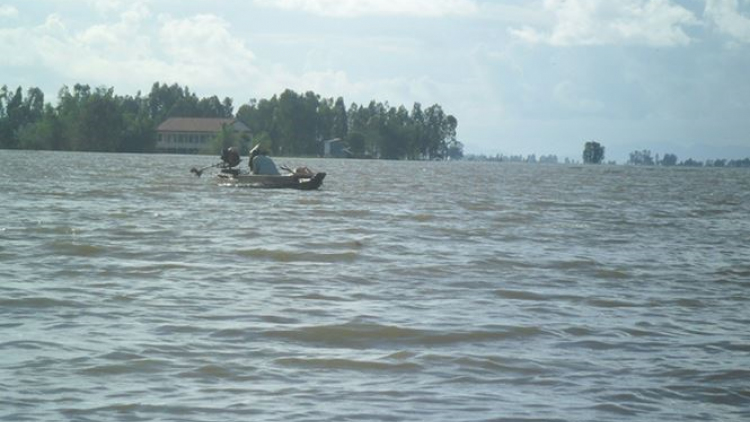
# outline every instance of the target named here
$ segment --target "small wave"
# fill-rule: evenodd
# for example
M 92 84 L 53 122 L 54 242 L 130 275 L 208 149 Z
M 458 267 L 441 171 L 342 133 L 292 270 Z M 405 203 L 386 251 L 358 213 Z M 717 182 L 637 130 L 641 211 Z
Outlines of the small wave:
M 210 336 L 213 338 L 232 339 L 249 340 L 253 333 L 245 329 L 233 328 L 230 329 L 224 329 L 213 332 Z
M 233 371 L 222 366 L 209 364 L 200 367 L 193 370 L 182 372 L 178 374 L 179 377 L 188 378 L 198 378 L 202 379 L 207 378 L 214 378 L 229 379 L 235 377 L 235 373 Z
M 324 295 L 319 293 L 309 293 L 307 294 L 299 295 L 294 297 L 298 299 L 309 300 L 326 301 L 337 302 L 348 301 L 350 300 L 343 297 L 337 296 Z
M 134 302 L 138 300 L 139 300 L 137 295 L 131 294 L 115 294 L 105 300 L 108 302 L 112 302 L 125 304 Z
M 570 327 L 563 330 L 563 332 L 569 335 L 576 337 L 583 337 L 595 335 L 598 333 L 596 331 L 590 328 L 586 327 Z
M 11 310 L 14 308 L 41 308 L 70 307 L 79 307 L 79 303 L 74 301 L 49 298 L 47 297 L 26 297 L 24 298 L 0 299 L 0 307 Z
M 80 230 L 70 226 L 64 225 L 62 226 L 36 226 L 30 227 L 26 229 L 27 234 L 60 235 L 74 235 Z
M 613 279 L 614 280 L 622 280 L 629 279 L 633 278 L 633 275 L 627 271 L 623 270 L 611 269 L 599 269 L 595 271 L 594 276 L 597 278 L 605 280 Z
M 426 222 L 431 221 L 435 219 L 435 215 L 434 214 L 424 213 L 416 213 L 414 214 L 410 214 L 406 215 L 406 218 L 417 222 Z
M 690 308 L 703 308 L 709 306 L 709 305 L 699 298 L 679 298 L 669 301 L 665 301 L 661 304 L 672 304 L 677 307 Z
M 651 330 L 647 330 L 631 328 L 624 328 L 626 329 L 618 330 L 618 332 L 625 336 L 630 337 L 642 338 L 657 337 L 661 338 L 662 337 L 670 337 L 671 335 L 667 333 L 658 331 Z
M 739 266 L 737 267 L 723 268 L 716 271 L 716 275 L 724 277 L 737 277 L 746 280 L 750 279 L 750 266 Z
M 532 292 L 527 291 L 511 290 L 503 289 L 499 289 L 494 292 L 498 296 L 505 299 L 519 300 L 534 301 L 540 301 L 549 300 L 549 297 L 544 295 Z
M 513 300 L 537 302 L 552 301 L 561 301 L 580 302 L 586 300 L 585 297 L 555 293 L 540 293 L 522 290 L 504 289 L 497 289 L 494 293 L 499 297 L 504 299 Z M 547 309 L 548 312 L 557 311 L 559 312 L 559 310 Z
M 0 350 L 9 350 L 13 349 L 28 350 L 38 350 L 49 349 L 58 350 L 62 347 L 59 343 L 39 341 L 19 340 L 21 341 L 14 341 L 4 342 L 0 343 Z
M 322 242 L 317 242 L 305 243 L 306 248 L 323 250 L 340 249 L 344 250 L 355 249 L 360 249 L 364 247 L 365 242 L 370 239 L 361 238 L 359 239 L 349 239 L 336 241 L 334 240 L 326 240 Z
M 746 408 L 750 400 L 750 391 L 746 389 L 736 389 L 708 386 L 712 384 L 701 384 L 700 386 L 689 384 L 683 385 L 673 385 L 665 388 L 671 393 L 684 400 L 695 400 L 704 403 L 708 403 L 731 406 Z
M 487 201 L 483 202 L 460 203 L 459 206 L 468 211 L 478 212 L 482 212 L 486 211 L 491 212 L 498 210 L 498 204 L 493 201 Z
M 625 392 L 613 394 L 606 394 L 600 398 L 609 403 L 626 403 L 645 404 L 643 405 L 652 404 L 657 404 L 661 402 L 658 398 L 650 397 L 646 394 L 642 394 L 636 391 L 631 392 Z
M 709 343 L 703 346 L 704 348 L 708 348 L 716 350 L 739 352 L 750 353 L 750 344 L 746 343 L 741 343 L 729 341 L 722 341 L 724 342 Z M 750 379 L 750 374 L 748 374 L 748 379 Z
M 454 376 L 449 378 L 444 381 L 447 384 L 472 385 L 492 384 L 496 385 L 500 382 L 497 378 L 493 377 L 482 376 L 478 375 L 460 375 Z
M 314 197 L 301 196 L 296 202 L 299 204 L 304 205 L 319 205 L 324 203 L 325 202 L 321 200 Z
M 553 261 L 545 265 L 545 267 L 551 269 L 568 270 L 587 269 L 599 267 L 599 263 L 593 260 L 587 259 L 571 259 L 569 260 L 561 260 Z
M 50 247 L 55 254 L 68 256 L 91 257 L 103 254 L 107 250 L 103 247 L 90 244 L 85 244 L 66 241 L 56 241 L 49 245 Z
M 360 218 L 367 217 L 373 214 L 371 210 L 363 209 L 348 209 L 344 210 L 341 210 L 336 213 L 339 216 L 346 218 Z
M 405 362 L 399 362 L 395 363 L 375 361 L 357 360 L 338 358 L 281 358 L 273 361 L 280 365 L 318 369 L 335 370 L 374 371 L 405 371 L 413 372 L 421 370 L 421 366 L 415 363 Z
M 634 416 L 645 411 L 634 409 L 633 407 L 618 403 L 603 403 L 592 406 L 592 407 L 588 409 L 602 412 L 611 413 L 623 416 Z
M 79 372 L 84 375 L 93 376 L 115 375 L 138 374 L 149 374 L 161 371 L 169 366 L 169 361 L 154 359 L 137 359 L 135 360 L 130 360 L 126 363 L 110 364 L 106 364 L 91 366 L 81 369 Z
M 160 334 L 173 334 L 177 333 L 184 334 L 192 334 L 201 332 L 201 329 L 195 326 L 191 325 L 169 324 L 165 324 L 157 327 L 155 331 Z
M 516 259 L 509 257 L 494 256 L 492 257 L 487 257 L 472 261 L 471 266 L 481 268 L 487 267 L 495 271 L 499 268 L 504 269 L 535 269 L 536 265 L 532 262 L 520 258 Z
M 623 346 L 620 344 L 607 342 L 594 340 L 582 340 L 580 341 L 567 341 L 558 343 L 558 345 L 568 348 L 575 348 L 595 350 L 599 351 L 604 350 L 613 350 L 621 348 Z
M 453 363 L 461 367 L 466 368 L 483 373 L 491 373 L 506 374 L 511 373 L 522 374 L 528 376 L 542 375 L 548 373 L 549 369 L 528 360 L 502 358 L 493 356 L 483 357 L 463 357 L 453 360 Z
M 594 307 L 605 308 L 628 308 L 641 306 L 638 304 L 633 302 L 629 302 L 621 300 L 611 299 L 589 299 L 585 302 Z
M 411 351 L 404 350 L 396 352 L 390 354 L 385 358 L 387 359 L 400 360 L 405 360 L 414 358 L 418 355 L 417 354 Z
M 142 355 L 138 354 L 120 351 L 113 351 L 115 352 L 110 352 L 100 356 L 100 358 L 109 360 L 120 361 L 130 361 L 144 359 Z
M 265 336 L 278 337 L 294 341 L 330 344 L 353 347 L 376 347 L 380 345 L 404 344 L 431 345 L 436 346 L 463 343 L 488 342 L 534 337 L 545 332 L 537 327 L 506 326 L 500 327 L 489 327 L 485 330 L 471 331 L 455 331 L 441 332 L 432 330 L 408 328 L 373 324 L 349 323 L 344 325 L 313 326 L 287 331 L 266 331 Z
M 726 214 L 733 212 L 733 210 L 723 209 L 699 209 L 697 210 L 693 210 L 688 213 L 689 217 L 700 219 L 714 217 L 721 215 Z
M 516 211 L 511 211 L 507 212 L 503 212 L 496 216 L 492 223 L 496 224 L 499 227 L 514 227 L 518 226 L 529 225 L 534 222 L 535 222 L 538 217 L 536 213 Z
M 750 379 L 750 370 L 742 369 L 734 369 L 732 370 L 727 370 L 712 372 L 707 374 L 702 377 L 704 381 L 710 384 L 725 383 L 729 381 L 742 381 Z
M 279 262 L 313 262 L 326 263 L 349 262 L 355 261 L 359 255 L 357 252 L 343 252 L 329 253 L 306 251 L 293 251 L 277 250 L 260 248 L 240 250 L 235 253 L 239 256 L 260 259 L 264 259 Z

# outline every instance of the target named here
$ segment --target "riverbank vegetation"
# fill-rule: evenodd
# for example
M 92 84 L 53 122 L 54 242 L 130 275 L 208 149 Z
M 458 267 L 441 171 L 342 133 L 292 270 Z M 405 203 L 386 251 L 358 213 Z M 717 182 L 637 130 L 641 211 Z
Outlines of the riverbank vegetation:
M 735 167 L 750 168 L 750 158 L 738 159 L 711 159 L 704 161 L 697 160 L 690 158 L 680 161 L 677 155 L 672 153 L 666 153 L 661 157 L 657 153 L 654 157 L 649 149 L 631 151 L 629 158 L 625 164 L 636 166 L 691 167 Z M 543 164 L 557 164 L 563 162 L 567 164 L 579 164 L 578 161 L 567 158 L 560 160 L 554 155 L 544 155 L 538 158 L 535 153 L 526 156 L 497 154 L 493 156 L 468 154 L 465 158 L 471 161 L 490 161 L 516 163 Z M 582 159 L 584 164 L 600 164 L 604 162 L 604 155 L 605 147 L 597 142 L 591 141 L 585 143 Z M 608 161 L 607 165 L 616 165 L 616 161 Z
M 116 95 L 113 88 L 77 84 L 71 88 L 64 86 L 58 93 L 56 105 L 45 101 L 45 94 L 38 88 L 0 88 L 0 148 L 124 152 L 154 152 L 158 125 L 171 117 L 203 117 L 236 118 L 249 126 L 255 142 L 261 142 L 275 155 L 319 155 L 322 151 L 322 140 L 341 138 L 351 156 L 394 159 L 431 159 L 462 158 L 463 146 L 457 139 L 457 119 L 443 111 L 441 106 L 436 104 L 424 109 L 416 102 L 409 111 L 405 106 L 395 106 L 373 100 L 367 105 L 350 104 L 347 108 L 343 98 L 324 98 L 312 91 L 301 94 L 287 90 L 268 99 L 252 100 L 235 110 L 232 98 L 199 97 L 188 89 L 177 84 L 169 85 L 156 82 L 148 94 Z
M 693 167 L 750 167 L 750 158 L 738 159 L 716 159 L 701 161 L 690 158 L 680 161 L 676 154 L 666 153 L 661 158 L 658 153 L 653 156 L 650 150 L 645 149 L 631 152 L 627 164 L 641 166 L 663 166 L 668 167 L 672 166 Z

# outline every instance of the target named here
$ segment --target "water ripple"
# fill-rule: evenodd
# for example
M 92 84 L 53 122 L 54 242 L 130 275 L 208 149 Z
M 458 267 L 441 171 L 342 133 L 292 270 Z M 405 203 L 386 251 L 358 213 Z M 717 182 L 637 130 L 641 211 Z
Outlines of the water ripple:
M 80 420 L 281 421 L 307 420 L 348 421 L 460 420 L 465 421 L 737 421 L 750 419 L 749 297 L 750 172 L 733 169 L 648 169 L 620 166 L 545 166 L 458 162 L 397 162 L 290 158 L 289 166 L 306 165 L 329 172 L 322 190 L 311 192 L 241 189 L 216 185 L 209 173 L 198 179 L 187 170 L 208 158 L 199 156 L 143 155 L 0 151 L 0 355 L 0 421 Z

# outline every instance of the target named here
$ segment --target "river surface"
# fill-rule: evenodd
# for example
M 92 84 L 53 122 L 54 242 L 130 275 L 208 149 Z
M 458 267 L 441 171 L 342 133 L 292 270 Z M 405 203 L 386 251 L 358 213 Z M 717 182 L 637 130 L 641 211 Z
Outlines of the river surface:
M 217 161 L 217 157 L 0 151 L 0 421 L 750 421 L 750 171 L 739 169 L 640 168 L 620 166 L 523 165 L 493 163 L 275 159 L 278 164 L 305 165 L 329 173 L 320 191 L 264 190 L 216 185 L 209 170 L 198 179 L 188 169 Z

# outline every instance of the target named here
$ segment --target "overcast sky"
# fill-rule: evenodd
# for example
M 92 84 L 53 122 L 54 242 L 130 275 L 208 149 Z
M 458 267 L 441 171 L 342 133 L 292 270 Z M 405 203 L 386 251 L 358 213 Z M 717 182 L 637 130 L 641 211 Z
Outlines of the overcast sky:
M 750 0 L 160 0 L 0 0 L 0 85 L 42 88 L 48 101 L 55 101 L 59 88 L 79 83 L 113 88 L 120 95 L 147 94 L 155 81 L 185 85 L 200 96 L 232 97 L 236 108 L 252 98 L 267 98 L 288 88 L 301 92 L 311 90 L 325 97 L 343 97 L 348 104 L 378 101 L 410 107 L 417 101 L 425 107 L 436 103 L 459 119 L 458 135 L 468 153 L 549 154 L 580 159 L 585 141 L 597 140 L 607 148 L 607 160 L 625 161 L 629 152 L 638 149 L 675 153 L 681 158 L 742 158 L 750 156 Z

